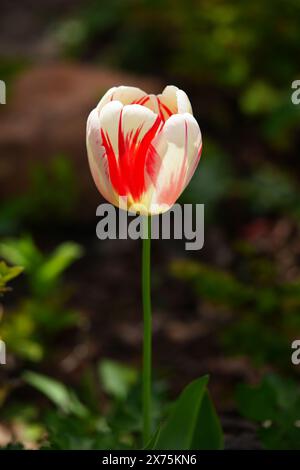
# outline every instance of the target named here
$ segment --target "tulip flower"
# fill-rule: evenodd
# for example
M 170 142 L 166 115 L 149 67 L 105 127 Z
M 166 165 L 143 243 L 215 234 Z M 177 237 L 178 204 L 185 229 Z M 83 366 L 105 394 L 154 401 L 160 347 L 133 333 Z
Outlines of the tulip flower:
M 147 221 L 146 235 L 143 240 L 142 273 L 143 312 L 144 318 L 143 369 L 143 439 L 146 446 L 151 434 L 151 310 L 150 287 L 150 261 L 151 215 L 165 212 L 171 208 L 187 186 L 196 169 L 201 155 L 202 145 L 201 133 L 197 122 L 193 116 L 190 102 L 185 92 L 174 86 L 167 86 L 162 93 L 156 96 L 134 87 L 121 86 L 110 89 L 102 98 L 94 110 L 90 113 L 87 123 L 87 148 L 89 163 L 92 175 L 98 190 L 107 201 L 125 210 L 143 215 Z
M 186 93 L 174 86 L 167 86 L 160 95 L 149 95 L 135 87 L 120 86 L 109 90 L 103 97 L 95 109 L 90 113 L 87 124 L 87 148 L 90 167 L 97 188 L 105 199 L 116 206 L 145 215 L 159 214 L 169 210 L 179 197 L 191 179 L 199 162 L 202 146 L 201 132 L 192 112 L 191 105 Z

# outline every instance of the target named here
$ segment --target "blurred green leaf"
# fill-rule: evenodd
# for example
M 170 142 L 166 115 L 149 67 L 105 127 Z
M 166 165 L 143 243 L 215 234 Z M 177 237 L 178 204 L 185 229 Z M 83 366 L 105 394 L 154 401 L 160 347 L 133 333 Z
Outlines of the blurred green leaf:
M 242 284 L 230 274 L 214 268 L 212 268 L 202 263 L 195 262 L 188 260 L 177 260 L 171 263 L 170 268 L 171 272 L 176 278 L 190 281 L 198 294 L 213 302 L 236 307 L 240 305 L 244 304 L 253 298 L 253 292 L 251 288 Z
M 5 446 L 0 446 L 0 450 L 12 450 L 14 451 L 25 450 L 24 445 L 21 443 L 15 442 L 17 443 L 10 443 Z
M 100 378 L 104 391 L 115 398 L 124 400 L 127 396 L 130 389 L 137 381 L 138 375 L 136 370 L 134 369 L 114 361 L 107 359 L 101 361 L 99 365 L 99 372 Z
M 38 373 L 30 371 L 23 372 L 23 377 L 24 381 L 41 392 L 50 400 L 60 409 L 64 412 L 72 414 L 79 417 L 83 417 L 87 415 L 88 411 L 85 406 L 81 403 L 74 392 L 61 383 L 53 379 Z
M 24 268 L 20 266 L 13 266 L 11 267 L 7 265 L 4 261 L 0 261 L 0 293 L 5 291 L 6 289 L 6 284 L 11 280 L 18 276 L 18 275 L 22 273 Z
M 239 410 L 243 416 L 260 424 L 258 434 L 264 446 L 268 449 L 300 449 L 300 430 L 299 426 L 300 418 L 300 388 L 293 380 L 281 378 L 277 375 L 271 374 L 264 377 L 261 383 L 255 387 L 243 384 L 239 385 L 237 389 L 236 397 Z
M 62 273 L 75 261 L 81 257 L 83 253 L 81 246 L 73 242 L 67 242 L 60 245 L 50 254 L 46 260 L 39 269 L 38 274 L 39 282 L 48 285 L 52 283 L 57 280 Z
M 30 236 L 25 236 L 14 240 L 13 238 L 5 240 L 0 243 L 0 254 L 11 263 L 16 264 L 21 264 L 25 268 L 29 281 L 32 292 L 35 296 L 48 295 L 56 288 L 61 278 L 62 273 L 75 261 L 81 257 L 83 253 L 81 246 L 73 242 L 66 242 L 61 244 L 51 253 L 47 255 L 43 254 L 38 248 Z
M 241 188 L 242 196 L 246 197 L 250 207 L 252 208 L 255 213 L 265 214 L 268 213 L 275 213 L 282 212 L 285 216 L 287 212 L 291 214 L 296 212 L 299 205 L 300 195 L 293 177 L 287 173 L 272 165 L 264 165 L 264 166 L 256 169 L 252 176 L 242 183 Z
M 205 219 L 210 220 L 214 218 L 219 204 L 229 192 L 233 181 L 233 169 L 231 163 L 230 157 L 210 141 L 206 141 L 200 165 L 196 171 L 191 181 L 181 197 L 182 203 L 198 203 L 205 204 Z
M 73 218 L 75 214 L 74 210 L 78 201 L 78 195 L 79 187 L 71 159 L 63 155 L 58 155 L 53 157 L 48 164 L 35 162 L 33 166 L 29 168 L 29 178 L 28 189 L 20 195 L 8 199 L 2 202 L 0 208 L 0 233 L 5 234 L 19 233 L 20 230 L 38 228 L 47 221 L 51 219 L 53 226 L 62 227 L 69 223 Z
M 208 450 L 212 449 L 217 450 L 223 448 L 223 439 L 221 427 L 207 391 L 208 376 L 204 376 L 188 385 L 181 394 L 172 409 L 170 415 L 162 426 L 158 434 L 154 447 L 157 450 L 187 450 L 192 449 L 196 450 L 204 449 Z
M 30 274 L 43 262 L 43 257 L 33 242 L 32 238 L 29 236 L 25 236 L 18 239 L 9 239 L 5 240 L 0 243 L 0 255 L 4 257 L 8 261 L 13 264 L 23 266 L 26 271 L 26 273 Z
M 257 81 L 250 84 L 250 85 L 241 97 L 241 108 L 245 113 L 250 114 L 254 114 L 265 113 L 273 111 L 276 107 L 280 101 L 280 93 L 276 90 L 269 84 L 262 81 Z

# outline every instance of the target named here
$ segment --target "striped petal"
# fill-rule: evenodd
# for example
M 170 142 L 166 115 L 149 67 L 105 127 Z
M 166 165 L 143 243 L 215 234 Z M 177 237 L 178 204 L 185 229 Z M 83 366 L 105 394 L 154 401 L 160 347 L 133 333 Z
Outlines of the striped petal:
M 156 173 L 152 174 L 153 187 L 154 187 L 151 199 L 152 204 L 165 207 L 165 211 L 174 204 L 185 188 L 194 173 L 200 158 L 202 142 L 201 137 L 201 133 L 197 122 L 192 115 L 185 113 L 171 116 L 167 121 L 164 126 L 161 133 L 156 138 L 153 143 L 157 160 L 156 167 Z
M 175 86 L 168 86 L 163 90 L 162 94 L 158 95 L 158 99 L 163 113 L 166 118 L 170 117 L 171 114 L 177 114 L 177 113 L 181 114 L 186 113 L 193 114 L 191 105 L 186 93 Z
M 144 99 L 147 95 L 144 91 L 136 87 L 124 86 L 120 86 L 118 87 L 114 87 L 107 91 L 107 92 L 102 98 L 97 106 L 99 116 L 102 109 L 105 105 L 111 101 L 120 101 L 124 105 L 135 103 L 138 103 Z
M 105 105 L 100 112 L 100 132 L 108 163 L 109 172 L 113 187 L 119 195 L 128 197 L 133 201 L 137 201 L 146 190 L 145 167 L 149 150 L 151 143 L 161 126 L 161 121 L 155 113 L 146 107 L 137 104 L 124 106 L 118 101 L 112 101 Z
M 102 144 L 99 119 L 97 110 L 95 108 L 90 114 L 87 121 L 87 133 L 86 138 L 88 158 L 89 164 L 93 178 L 97 188 L 104 198 L 111 203 L 116 203 L 116 195 L 113 189 L 110 179 L 107 158 L 105 158 L 105 150 Z

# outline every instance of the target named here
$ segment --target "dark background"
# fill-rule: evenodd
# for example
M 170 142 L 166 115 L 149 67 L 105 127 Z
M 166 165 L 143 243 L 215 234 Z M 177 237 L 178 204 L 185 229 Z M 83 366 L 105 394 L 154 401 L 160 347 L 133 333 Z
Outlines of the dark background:
M 298 396 L 299 368 L 291 363 L 291 342 L 300 336 L 299 207 L 299 138 L 300 106 L 291 104 L 292 82 L 300 77 L 300 5 L 298 1 L 271 0 L 257 1 L 188 0 L 30 1 L 17 2 L 2 0 L 0 20 L 0 78 L 7 83 L 7 104 L 0 107 L 0 254 L 9 264 L 25 266 L 25 272 L 12 283 L 13 290 L 0 299 L 4 307 L 0 327 L 0 337 L 7 343 L 8 363 L 0 369 L 0 445 L 17 440 L 36 449 L 49 431 L 49 418 L 55 433 L 69 437 L 55 444 L 61 448 L 92 448 L 95 431 L 85 423 L 61 420 L 51 404 L 27 384 L 24 370 L 35 370 L 75 389 L 78 396 L 102 417 L 113 401 L 103 377 L 106 369 L 130 381 L 141 365 L 142 323 L 140 281 L 141 243 L 132 241 L 99 241 L 96 237 L 96 207 L 102 200 L 90 176 L 85 147 L 85 125 L 88 114 L 109 87 L 122 84 L 136 85 L 148 92 L 158 93 L 169 83 L 186 90 L 203 135 L 203 154 L 195 175 L 180 202 L 205 203 L 205 246 L 200 252 L 185 251 L 183 241 L 153 241 L 152 290 L 154 325 L 154 363 L 158 405 L 162 396 L 174 397 L 190 380 L 209 372 L 211 393 L 222 421 L 227 448 L 300 448 L 298 409 L 290 399 L 279 400 L 280 413 L 270 437 L 258 432 L 262 423 L 270 428 L 260 413 L 247 413 L 249 406 L 235 397 L 238 384 L 258 384 L 270 371 L 273 375 L 270 393 L 277 397 Z M 83 438 L 77 428 L 88 426 Z M 263 406 L 269 399 L 262 393 Z

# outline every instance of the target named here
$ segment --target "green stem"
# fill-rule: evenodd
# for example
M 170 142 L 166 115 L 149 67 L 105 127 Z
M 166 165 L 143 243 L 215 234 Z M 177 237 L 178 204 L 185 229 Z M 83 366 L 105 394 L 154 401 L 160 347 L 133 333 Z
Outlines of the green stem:
M 151 431 L 151 368 L 152 330 L 151 307 L 151 288 L 150 273 L 151 269 L 150 262 L 151 238 L 151 215 L 144 222 L 145 237 L 143 240 L 142 267 L 142 286 L 143 308 L 144 333 L 143 336 L 143 440 L 145 446 L 150 439 Z

